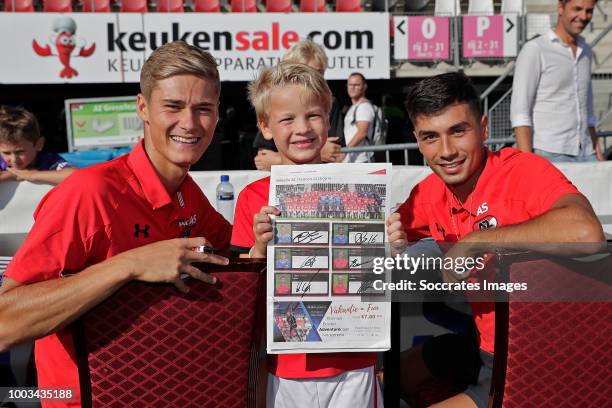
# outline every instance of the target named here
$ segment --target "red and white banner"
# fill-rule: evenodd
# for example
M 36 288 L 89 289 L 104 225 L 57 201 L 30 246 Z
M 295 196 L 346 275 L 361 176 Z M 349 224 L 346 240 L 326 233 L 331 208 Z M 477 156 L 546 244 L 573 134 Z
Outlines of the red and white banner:
M 399 60 L 448 60 L 450 57 L 450 17 L 426 16 L 411 16 L 409 17 L 394 17 L 394 59 Z
M 275 65 L 291 45 L 308 36 L 325 48 L 329 61 L 326 79 L 346 79 L 351 72 L 359 71 L 368 79 L 389 78 L 390 73 L 389 42 L 389 13 L 299 13 L 294 14 L 272 13 L 250 14 L 153 13 L 145 14 L 119 13 L 0 13 L 0 54 L 3 62 L 0 66 L 0 83 L 79 83 L 138 82 L 142 64 L 154 49 L 167 42 L 179 39 L 209 51 L 217 60 L 222 81 L 251 81 L 262 67 Z
M 517 16 L 513 14 L 506 15 L 476 16 L 474 15 L 462 17 L 462 22 L 463 58 L 493 58 L 516 57 L 518 48 L 518 37 Z

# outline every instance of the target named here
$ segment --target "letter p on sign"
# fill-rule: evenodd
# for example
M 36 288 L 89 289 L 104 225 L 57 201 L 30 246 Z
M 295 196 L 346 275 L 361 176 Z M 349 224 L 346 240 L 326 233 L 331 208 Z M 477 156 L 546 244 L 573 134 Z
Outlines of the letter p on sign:
M 477 37 L 481 37 L 483 36 L 485 31 L 490 27 L 490 20 L 487 16 L 482 16 L 477 18 L 477 22 L 476 26 L 477 30 Z

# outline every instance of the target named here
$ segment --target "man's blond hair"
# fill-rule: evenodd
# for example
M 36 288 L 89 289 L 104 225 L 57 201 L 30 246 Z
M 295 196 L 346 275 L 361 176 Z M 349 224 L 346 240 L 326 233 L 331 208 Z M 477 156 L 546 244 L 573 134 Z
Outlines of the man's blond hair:
M 0 143 L 16 144 L 24 140 L 30 141 L 33 145 L 37 142 L 41 135 L 38 121 L 32 113 L 21 107 L 13 107 L 5 105 L 0 107 Z
M 220 92 L 221 86 L 216 62 L 210 53 L 188 44 L 183 41 L 175 41 L 163 45 L 155 50 L 145 62 L 141 71 L 140 82 L 141 92 L 148 101 L 150 96 L 158 81 L 179 75 L 193 75 L 199 77 L 208 79 L 214 82 L 218 95 Z
M 286 52 L 282 58 L 282 62 L 286 62 L 307 64 L 313 60 L 318 61 L 325 70 L 328 64 L 328 60 L 323 47 L 309 39 L 305 39 L 295 44 L 290 50 Z
M 282 88 L 292 85 L 297 85 L 302 87 L 314 97 L 323 103 L 326 113 L 329 113 L 331 105 L 331 92 L 325 80 L 321 74 L 312 68 L 304 64 L 282 62 L 274 67 L 265 69 L 261 71 L 257 79 L 251 82 L 248 86 L 248 96 L 250 101 L 256 112 L 258 121 L 267 120 L 269 116 L 269 111 L 271 103 L 271 95 L 273 91 Z

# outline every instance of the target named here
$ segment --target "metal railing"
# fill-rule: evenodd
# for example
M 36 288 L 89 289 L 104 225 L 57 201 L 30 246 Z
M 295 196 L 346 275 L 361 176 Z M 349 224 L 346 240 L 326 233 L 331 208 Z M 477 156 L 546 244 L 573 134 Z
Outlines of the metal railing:
M 342 153 L 381 152 L 385 152 L 386 162 L 390 162 L 390 151 L 404 151 L 404 161 L 405 165 L 409 165 L 408 150 L 418 150 L 418 143 L 400 143 L 398 144 L 375 145 L 352 147 L 344 147 L 340 149 Z M 515 143 L 515 137 L 509 137 L 507 138 L 489 139 L 485 141 L 485 145 L 491 146 L 492 150 L 498 150 L 506 145 Z M 612 137 L 612 131 L 597 132 L 598 137 L 603 139 L 604 152 L 606 152 L 606 156 L 612 152 L 608 152 L 607 139 L 608 137 Z M 423 164 L 427 164 L 424 161 Z
M 348 148 L 348 147 L 341 148 L 342 153 L 376 152 L 386 152 L 386 161 L 390 163 L 390 151 L 404 151 L 404 162 L 407 166 L 409 164 L 408 153 L 409 150 L 418 150 L 418 143 L 401 143 L 399 144 L 376 145 L 366 146 L 361 146 Z M 489 140 L 485 141 L 485 145 L 497 145 L 501 144 L 514 143 L 514 138 L 511 138 L 503 140 Z

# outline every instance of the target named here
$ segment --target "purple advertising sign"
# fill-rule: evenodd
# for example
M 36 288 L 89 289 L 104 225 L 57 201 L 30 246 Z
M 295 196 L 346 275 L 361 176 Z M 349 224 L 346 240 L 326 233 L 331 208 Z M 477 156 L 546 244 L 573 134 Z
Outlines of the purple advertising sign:
M 491 16 L 463 16 L 463 58 L 491 58 L 508 56 L 505 51 L 504 42 L 505 38 L 504 15 L 495 15 Z M 510 29 L 514 28 L 514 24 Z M 512 32 L 515 34 L 516 30 Z
M 448 60 L 450 55 L 449 48 L 449 25 L 450 19 L 446 17 L 422 16 L 412 16 L 408 18 L 408 60 Z

